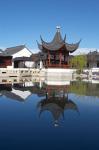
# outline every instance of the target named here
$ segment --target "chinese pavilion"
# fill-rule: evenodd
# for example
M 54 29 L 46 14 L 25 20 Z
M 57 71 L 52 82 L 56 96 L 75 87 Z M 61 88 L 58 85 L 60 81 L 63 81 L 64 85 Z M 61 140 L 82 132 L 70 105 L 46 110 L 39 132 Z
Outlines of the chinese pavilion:
M 41 54 L 40 58 L 42 59 L 44 67 L 49 68 L 68 68 L 69 66 L 69 53 L 72 53 L 73 52 L 79 47 L 80 41 L 78 43 L 72 44 L 68 44 L 66 41 L 66 34 L 64 38 L 64 40 L 62 37 L 60 31 L 60 27 L 55 28 L 57 29 L 56 33 L 53 39 L 50 43 L 46 42 L 42 39 L 42 37 L 40 37 L 41 39 L 41 43 L 40 45 L 37 41 L 39 49 L 41 50 Z

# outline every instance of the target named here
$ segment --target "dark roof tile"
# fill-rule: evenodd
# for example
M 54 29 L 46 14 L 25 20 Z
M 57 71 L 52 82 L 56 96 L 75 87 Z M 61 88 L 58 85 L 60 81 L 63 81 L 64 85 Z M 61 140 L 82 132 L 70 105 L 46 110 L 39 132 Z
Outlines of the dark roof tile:
M 25 48 L 27 47 L 24 45 L 20 45 L 18 46 L 7 48 L 5 49 L 4 53 L 10 55 L 12 55 L 20 51 Z
M 65 51 L 67 51 L 71 53 L 73 52 L 79 47 L 80 41 L 78 43 L 74 44 L 69 44 L 65 42 L 66 38 L 66 34 L 63 40 L 59 29 L 58 31 L 57 29 L 57 31 L 52 41 L 53 42 L 48 43 L 43 40 L 41 36 L 41 43 L 40 45 L 37 41 L 38 47 L 39 49 L 43 51 L 49 50 L 52 51 L 56 51 L 62 49 Z

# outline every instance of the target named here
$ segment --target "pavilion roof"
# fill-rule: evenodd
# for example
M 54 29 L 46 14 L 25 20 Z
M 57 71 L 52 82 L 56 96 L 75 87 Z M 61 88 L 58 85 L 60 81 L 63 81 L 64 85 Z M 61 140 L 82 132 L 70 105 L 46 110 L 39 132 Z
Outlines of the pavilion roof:
M 50 97 L 49 99 L 45 99 L 41 100 L 38 104 L 38 107 L 40 111 L 39 114 L 39 118 L 43 112 L 47 111 L 51 112 L 52 116 L 53 116 L 54 120 L 58 120 L 61 115 L 62 115 L 64 119 L 64 111 L 70 109 L 76 111 L 78 113 L 79 112 L 78 108 L 75 103 L 71 100 L 66 99 L 68 98 L 64 99 L 65 98 L 57 99 L 56 97 L 52 98 L 54 97 Z
M 59 28 L 58 28 L 54 37 L 52 41 L 50 42 L 49 43 L 44 41 L 42 37 L 40 37 L 41 39 L 41 44 L 37 42 L 38 44 L 39 49 L 43 51 L 47 51 L 48 50 L 53 51 L 57 51 L 61 49 L 64 51 L 67 51 L 71 53 L 73 52 L 79 47 L 80 41 L 74 44 L 68 44 L 66 41 L 66 34 L 63 40 L 63 38 L 62 38 Z

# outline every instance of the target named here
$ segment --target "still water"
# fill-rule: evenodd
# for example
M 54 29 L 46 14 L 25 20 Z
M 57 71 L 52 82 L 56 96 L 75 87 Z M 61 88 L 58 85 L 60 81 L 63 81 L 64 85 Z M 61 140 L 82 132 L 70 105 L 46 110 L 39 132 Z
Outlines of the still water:
M 0 84 L 0 150 L 8 150 L 6 149 L 15 150 L 29 149 L 36 150 L 58 150 L 89 149 L 98 150 L 99 146 L 99 83 L 92 83 L 81 81 L 63 82 L 62 84 L 58 83 L 47 82 L 25 81 L 24 82 L 14 83 L 4 83 Z

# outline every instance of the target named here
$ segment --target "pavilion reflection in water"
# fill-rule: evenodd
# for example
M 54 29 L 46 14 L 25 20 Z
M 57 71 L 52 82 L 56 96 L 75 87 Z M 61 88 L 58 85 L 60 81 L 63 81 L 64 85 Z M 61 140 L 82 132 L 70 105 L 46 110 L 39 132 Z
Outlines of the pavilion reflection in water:
M 5 79 L 2 79 L 3 82 L 0 85 L 0 97 L 1 99 L 3 95 L 4 96 L 8 99 L 16 100 L 17 101 L 21 102 L 25 102 L 31 95 L 34 99 L 33 94 L 36 94 L 40 99 L 39 104 L 38 102 L 37 106 L 39 113 L 39 117 L 45 113 L 45 112 L 49 112 L 52 114 L 53 118 L 53 122 L 55 126 L 58 126 L 59 122 L 62 117 L 64 118 L 65 111 L 68 110 L 72 110 L 76 112 L 79 112 L 76 103 L 69 97 L 71 97 L 70 94 L 73 93 L 78 97 L 78 95 L 83 97 L 84 99 L 84 96 L 93 97 L 91 96 L 99 97 L 99 86 L 98 82 L 96 85 L 96 79 L 94 84 L 87 82 L 83 81 L 85 82 L 78 81 L 80 82 L 74 81 L 70 82 L 62 79 L 57 81 L 57 79 L 54 80 L 46 78 L 45 80 L 37 79 L 27 79 L 23 78 L 25 79 L 19 79 L 21 80 L 14 79 L 14 82 L 10 82 L 10 80 L 6 81 Z M 90 103 L 92 102 L 96 103 L 91 98 L 89 102 L 89 100 L 86 101 Z
M 52 82 L 47 82 L 51 85 L 46 85 L 46 91 L 45 98 L 40 101 L 37 106 L 37 107 L 39 110 L 39 117 L 41 117 L 41 113 L 42 114 L 47 111 L 51 113 L 53 117 L 54 121 L 52 122 L 54 122 L 54 126 L 58 126 L 59 124 L 59 120 L 62 116 L 64 120 L 64 111 L 67 110 L 72 110 L 78 112 L 78 110 L 77 106 L 73 101 L 69 99 L 68 94 L 68 90 L 69 86 L 68 81 L 66 86 L 64 83 L 65 82 L 56 82 L 57 85 L 53 85 L 51 84 L 55 82 L 50 81 Z M 61 85 L 58 84 L 62 83 L 61 84 Z

